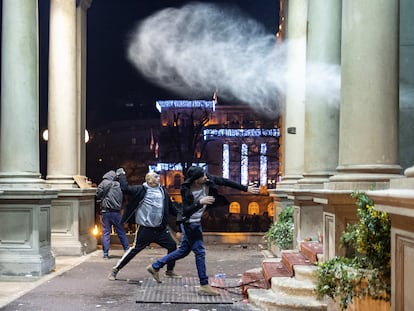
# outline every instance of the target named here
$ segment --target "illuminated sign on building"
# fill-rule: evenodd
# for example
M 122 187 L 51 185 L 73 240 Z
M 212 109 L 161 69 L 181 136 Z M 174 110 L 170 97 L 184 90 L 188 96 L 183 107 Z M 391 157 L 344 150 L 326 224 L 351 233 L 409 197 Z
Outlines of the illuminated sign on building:
M 216 102 L 214 101 L 198 100 L 164 100 L 166 101 L 158 100 L 160 101 L 156 101 L 156 107 L 159 112 L 161 112 L 163 108 L 164 109 L 171 108 L 211 108 L 214 112 L 215 110 L 215 106 Z
M 276 129 L 206 129 L 203 131 L 204 139 L 206 139 L 211 136 L 218 137 L 280 137 L 280 129 L 278 128 Z

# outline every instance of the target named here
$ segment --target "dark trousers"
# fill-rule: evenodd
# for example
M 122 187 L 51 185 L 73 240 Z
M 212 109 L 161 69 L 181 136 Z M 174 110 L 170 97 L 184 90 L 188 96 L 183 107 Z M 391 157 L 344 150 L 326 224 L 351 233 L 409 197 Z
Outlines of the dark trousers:
M 121 243 L 124 250 L 126 250 L 129 248 L 129 244 L 128 239 L 122 225 L 120 221 L 121 220 L 121 216 L 119 211 L 109 211 L 102 213 L 102 218 L 101 222 L 102 226 L 102 243 L 104 256 L 108 256 L 110 245 L 110 235 L 112 230 L 112 226 L 113 226 Z
M 138 225 L 133 245 L 125 253 L 115 266 L 114 268 L 121 269 L 126 265 L 141 251 L 152 243 L 156 243 L 167 250 L 169 254 L 177 249 L 177 245 L 173 238 L 172 238 L 168 229 L 146 227 Z M 171 261 L 167 263 L 167 270 L 172 271 L 175 266 L 175 261 Z

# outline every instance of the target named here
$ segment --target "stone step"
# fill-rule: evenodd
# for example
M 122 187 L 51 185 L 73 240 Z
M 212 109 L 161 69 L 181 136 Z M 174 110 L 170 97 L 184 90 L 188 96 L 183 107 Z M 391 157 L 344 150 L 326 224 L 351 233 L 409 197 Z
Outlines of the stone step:
M 269 289 L 248 289 L 248 299 L 251 304 L 258 307 L 262 310 L 271 311 L 323 311 L 327 310 L 327 305 L 326 301 L 322 300 L 318 300 L 314 297 L 310 297 L 291 295 L 287 295 L 283 293 L 274 291 Z
M 318 267 L 315 265 L 295 265 L 294 268 L 295 279 L 299 281 L 309 281 L 315 284 L 316 284 L 317 280 L 317 275 Z
M 283 263 L 292 275 L 294 275 L 294 266 L 297 265 L 305 265 L 309 266 L 314 264 L 309 260 L 309 259 L 300 252 L 296 250 L 291 250 L 287 251 L 283 251 L 282 254 L 282 261 Z
M 301 253 L 305 256 L 313 263 L 317 262 L 318 260 L 318 256 L 319 254 L 323 254 L 323 244 L 316 241 L 306 241 L 301 243 L 300 248 Z
M 271 279 L 274 277 L 292 277 L 293 273 L 287 269 L 283 262 L 279 261 L 265 261 L 263 262 L 262 263 L 262 271 L 264 278 L 269 285 L 270 286 Z
M 270 288 L 270 282 L 267 282 L 264 277 L 262 271 L 262 269 L 258 268 L 256 269 L 252 269 L 247 271 L 242 274 L 241 279 L 241 286 L 240 284 L 241 291 L 243 298 L 247 298 L 247 293 L 248 289 L 253 288 L 266 289 Z
M 271 281 L 271 290 L 278 293 L 282 293 L 287 295 L 313 297 L 314 293 L 315 284 L 308 280 L 297 280 L 296 278 L 286 277 L 274 277 Z

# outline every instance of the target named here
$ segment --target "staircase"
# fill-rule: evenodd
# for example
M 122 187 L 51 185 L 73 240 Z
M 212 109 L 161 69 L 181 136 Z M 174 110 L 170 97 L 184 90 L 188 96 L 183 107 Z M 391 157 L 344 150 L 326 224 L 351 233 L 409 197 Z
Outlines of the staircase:
M 288 311 L 299 310 L 304 311 L 327 310 L 327 305 L 325 301 L 317 300 L 313 292 L 316 280 L 316 272 L 317 268 L 315 264 L 322 254 L 322 244 L 317 242 L 303 242 L 300 247 L 300 251 L 296 250 L 283 251 L 280 258 L 267 258 L 262 264 L 262 269 L 250 270 L 242 274 L 242 284 L 246 284 L 242 287 L 242 292 L 248 299 L 251 304 L 267 311 Z

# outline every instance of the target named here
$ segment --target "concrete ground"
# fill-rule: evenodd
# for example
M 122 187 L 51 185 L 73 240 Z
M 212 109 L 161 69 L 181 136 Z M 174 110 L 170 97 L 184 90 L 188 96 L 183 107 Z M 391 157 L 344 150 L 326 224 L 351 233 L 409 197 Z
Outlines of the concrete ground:
M 225 274 L 224 285 L 220 291 L 230 302 L 224 303 L 200 299 L 196 293 L 197 286 L 191 285 L 188 288 L 189 301 L 178 303 L 164 303 L 165 298 L 174 293 L 177 289 L 184 290 L 175 286 L 167 286 L 171 280 L 165 280 L 163 284 L 157 284 L 157 291 L 154 302 L 137 302 L 137 297 L 143 290 L 143 284 L 156 284 L 146 270 L 146 266 L 154 260 L 163 256 L 167 252 L 158 246 L 150 247 L 144 250 L 119 272 L 116 281 L 108 281 L 107 277 L 112 267 L 122 255 L 123 251 L 117 247 L 111 251 L 109 260 L 103 260 L 101 249 L 82 257 L 60 256 L 56 258 L 56 269 L 51 273 L 38 279 L 27 278 L 26 282 L 0 281 L 0 310 L 6 311 L 43 310 L 57 310 L 61 311 L 84 310 L 152 310 L 202 311 L 225 310 L 259 310 L 243 299 L 240 288 L 241 274 L 248 270 L 260 268 L 264 257 L 261 246 L 253 244 L 245 245 L 223 245 L 207 244 L 207 271 L 212 281 L 216 274 Z M 198 281 L 194 258 L 192 252 L 189 256 L 177 262 L 175 271 L 186 279 Z M 160 270 L 160 275 L 164 276 L 164 271 Z

